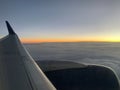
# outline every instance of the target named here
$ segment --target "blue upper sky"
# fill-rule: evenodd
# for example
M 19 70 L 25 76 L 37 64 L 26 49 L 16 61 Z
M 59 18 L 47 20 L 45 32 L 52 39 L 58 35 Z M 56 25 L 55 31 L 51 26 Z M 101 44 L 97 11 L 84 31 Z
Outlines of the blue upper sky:
M 120 41 L 120 0 L 1 0 L 0 3 L 0 27 L 1 33 L 0 31 L 0 36 L 3 36 L 7 34 L 6 29 L 7 31 L 4 21 L 7 20 L 10 22 L 12 26 L 20 37 L 22 39 L 48 39 L 60 39 L 58 40 L 67 39 L 74 41 L 74 40 L 83 41 L 92 41 L 96 40 L 101 41 Z

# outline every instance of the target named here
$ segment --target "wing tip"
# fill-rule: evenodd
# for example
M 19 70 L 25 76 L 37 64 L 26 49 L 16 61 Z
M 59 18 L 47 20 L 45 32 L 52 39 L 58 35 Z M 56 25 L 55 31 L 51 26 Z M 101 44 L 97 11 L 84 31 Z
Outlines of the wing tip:
M 8 21 L 5 21 L 8 31 L 10 35 L 15 35 L 16 34 L 12 28 Z

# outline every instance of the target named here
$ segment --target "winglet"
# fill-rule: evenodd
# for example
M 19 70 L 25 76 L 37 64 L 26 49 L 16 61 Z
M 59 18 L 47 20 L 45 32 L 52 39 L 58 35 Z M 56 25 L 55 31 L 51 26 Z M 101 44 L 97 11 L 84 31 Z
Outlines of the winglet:
M 7 26 L 8 31 L 10 35 L 15 35 L 15 33 L 11 26 L 10 25 L 8 21 L 5 21 Z

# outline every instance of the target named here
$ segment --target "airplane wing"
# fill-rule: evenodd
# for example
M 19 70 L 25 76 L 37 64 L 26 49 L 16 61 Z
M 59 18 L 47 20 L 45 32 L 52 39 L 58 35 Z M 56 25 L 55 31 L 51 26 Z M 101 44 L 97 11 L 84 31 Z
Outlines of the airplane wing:
M 6 21 L 7 26 L 9 34 L 0 40 L 0 90 L 56 90 L 54 86 L 52 84 L 48 79 L 46 76 L 39 67 L 26 50 L 21 43 L 17 35 L 13 30 L 9 23 Z

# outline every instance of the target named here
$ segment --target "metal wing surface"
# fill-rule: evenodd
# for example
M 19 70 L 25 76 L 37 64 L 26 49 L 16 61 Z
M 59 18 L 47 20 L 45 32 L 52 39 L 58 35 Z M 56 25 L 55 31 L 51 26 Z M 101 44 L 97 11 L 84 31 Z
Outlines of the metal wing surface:
M 7 26 L 9 34 L 0 40 L 0 90 L 56 90 L 55 88 L 48 79 L 39 67 L 26 50 L 21 43 L 17 35 L 13 30 L 9 23 L 6 21 Z

